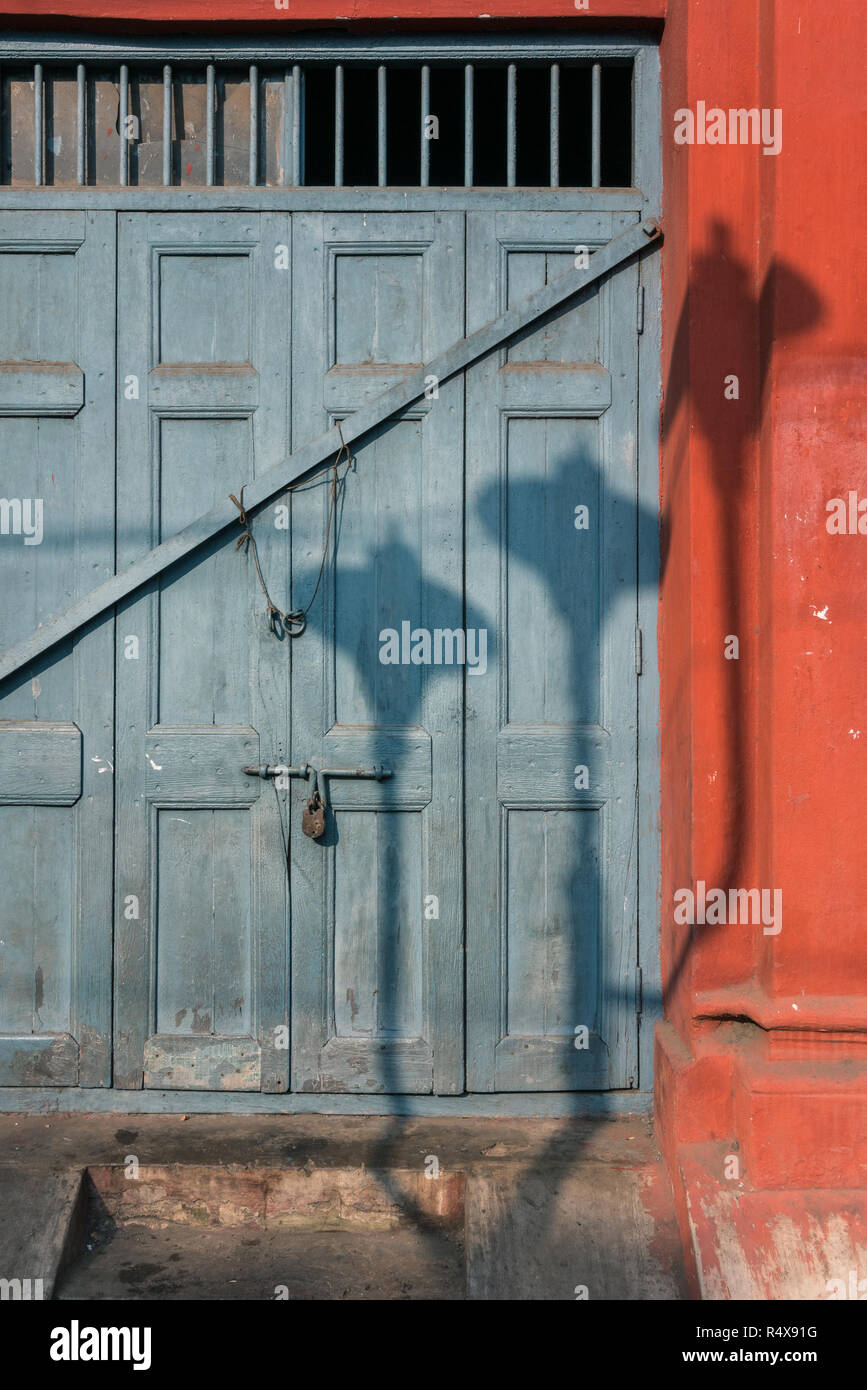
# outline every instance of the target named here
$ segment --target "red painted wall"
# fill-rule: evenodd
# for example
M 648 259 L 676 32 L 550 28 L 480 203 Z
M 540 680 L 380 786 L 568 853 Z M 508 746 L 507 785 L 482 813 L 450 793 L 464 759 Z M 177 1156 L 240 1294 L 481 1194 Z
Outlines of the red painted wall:
M 657 1126 L 675 1174 L 684 1145 L 719 1140 L 743 1153 L 752 1186 L 863 1185 L 867 1162 L 867 857 L 862 848 L 867 762 L 867 536 L 828 534 L 825 503 L 854 489 L 867 498 L 864 440 L 865 385 L 863 235 L 865 200 L 862 0 L 836 0 L 832 7 L 791 0 L 615 0 L 592 0 L 587 13 L 562 0 L 290 0 L 290 11 L 276 11 L 271 0 L 27 0 L 0 0 L 0 15 L 30 26 L 151 22 L 285 28 L 318 24 L 611 27 L 614 23 L 661 27 L 665 233 L 661 497 L 664 570 L 660 593 L 663 872 L 662 941 L 667 1017 L 658 1034 Z M 751 926 L 675 927 L 672 894 L 699 879 L 711 886 L 782 889 L 784 926 L 777 936 Z M 766 157 L 757 146 L 675 145 L 674 112 L 697 104 L 782 109 L 783 151 Z M 739 376 L 739 399 L 724 399 L 724 376 Z M 723 657 L 728 635 L 740 639 L 739 661 Z
M 49 20 L 54 26 L 63 20 L 111 23 L 134 21 L 151 24 L 177 23 L 207 25 L 222 21 L 251 28 L 266 25 L 284 28 L 318 26 L 390 22 L 394 26 L 420 25 L 432 27 L 444 22 L 483 27 L 502 20 L 526 24 L 567 22 L 610 26 L 612 21 L 659 21 L 664 17 L 666 0 L 589 0 L 589 11 L 578 11 L 573 0 L 455 0 L 345 0 L 289 0 L 288 9 L 277 9 L 273 0 L 128 0 L 121 5 L 108 0 L 0 0 L 0 15 L 22 21 Z
M 867 762 L 866 536 L 828 535 L 826 503 L 855 489 L 866 498 L 863 231 L 865 209 L 863 11 L 857 0 L 822 8 L 779 0 L 670 0 L 662 44 L 665 209 L 662 500 L 667 553 L 660 612 L 663 730 L 663 961 L 668 987 L 668 1022 L 659 1032 L 658 1129 L 673 1161 L 678 1144 L 736 1137 L 754 1186 L 863 1185 L 867 1167 L 867 929 L 867 858 L 861 853 Z M 673 892 L 701 878 L 709 885 L 780 888 L 784 926 L 777 936 L 744 926 L 673 927 Z M 675 146 L 674 112 L 703 100 L 710 106 L 782 109 L 781 154 L 765 157 L 757 147 Z M 724 400 L 723 377 L 740 375 L 740 401 Z M 724 660 L 724 637 L 740 636 L 740 661 Z

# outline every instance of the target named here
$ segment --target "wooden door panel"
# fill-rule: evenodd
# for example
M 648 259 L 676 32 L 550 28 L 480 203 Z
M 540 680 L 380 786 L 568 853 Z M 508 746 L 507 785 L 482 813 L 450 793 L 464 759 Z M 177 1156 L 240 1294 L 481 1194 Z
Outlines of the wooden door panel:
M 380 661 L 383 631 L 462 628 L 461 532 L 463 385 L 455 379 L 368 437 L 356 450 L 342 490 L 336 558 L 329 566 L 304 639 L 296 643 L 293 696 L 293 757 L 340 768 L 385 764 L 394 774 L 387 781 L 332 782 L 333 811 L 326 840 L 317 844 L 297 834 L 298 810 L 292 816 L 293 968 L 293 1087 L 307 1091 L 452 1092 L 462 1089 L 462 874 L 460 793 L 462 668 Z M 293 408 L 296 442 L 315 436 L 463 335 L 463 219 L 452 215 L 358 214 L 295 217 Z M 306 604 L 315 583 L 328 517 L 328 478 L 293 495 L 293 603 Z M 436 898 L 437 918 L 425 918 L 425 902 Z
M 485 680 L 467 681 L 467 860 L 475 869 L 468 877 L 468 1083 L 470 1090 L 578 1090 L 637 1085 L 635 834 L 637 755 L 635 635 L 636 609 L 636 269 L 623 267 L 505 350 L 491 355 L 468 372 L 467 589 L 492 618 L 497 635 Z M 622 215 L 471 214 L 468 236 L 469 329 L 572 267 L 576 245 L 594 249 L 627 225 Z
M 279 1091 L 288 1085 L 287 976 L 288 901 L 282 793 L 272 784 L 245 776 L 244 766 L 285 762 L 289 679 L 288 645 L 269 632 L 251 553 L 238 553 L 235 533 L 217 538 L 123 607 L 118 634 L 119 745 L 118 896 L 136 899 L 138 915 L 122 927 L 117 966 L 119 1084 L 129 1087 Z M 274 463 L 286 447 L 289 273 L 276 267 L 289 240 L 288 217 L 201 214 L 133 216 L 122 218 L 119 358 L 121 379 L 139 392 L 121 405 L 119 423 L 119 486 L 132 519 L 124 556 L 128 563 Z M 256 526 L 259 560 L 279 593 L 288 583 L 288 543 L 269 509 Z M 127 655 L 128 638 L 135 639 L 138 657 Z
M 113 794 L 113 632 L 109 619 L 85 627 L 0 686 L 0 879 L 0 1085 L 107 1086 L 111 1081 L 111 829 Z M 0 650 L 23 638 L 48 616 L 114 572 L 113 437 L 115 215 L 80 212 L 0 212 L 0 456 L 2 460 L 0 519 Z

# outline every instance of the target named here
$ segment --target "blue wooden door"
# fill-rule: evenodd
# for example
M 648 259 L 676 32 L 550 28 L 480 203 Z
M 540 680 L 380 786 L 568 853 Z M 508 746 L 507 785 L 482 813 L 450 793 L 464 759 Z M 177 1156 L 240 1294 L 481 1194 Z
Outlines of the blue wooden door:
M 112 624 L 103 618 L 81 630 L 0 688 L 0 1085 L 105 1086 L 111 1081 L 111 832 L 113 799 Z M 113 212 L 5 211 L 0 220 L 0 649 L 26 637 L 42 620 L 114 573 L 114 330 L 115 218 Z
M 286 761 L 290 653 L 268 631 L 250 557 L 237 554 L 235 534 L 224 535 L 126 604 L 118 614 L 117 637 L 116 1084 L 125 1087 L 284 1091 L 288 1081 L 288 887 L 281 793 L 274 784 L 245 776 L 244 766 Z M 289 218 L 285 214 L 121 214 L 119 240 L 118 347 L 118 495 L 123 499 L 118 564 L 131 562 L 282 457 L 288 436 Z M 257 528 L 260 562 L 278 587 L 288 583 L 288 532 L 266 521 Z
M 115 619 L 94 622 L 1 693 L 0 810 L 8 898 L 3 918 L 0 1083 L 110 1085 L 111 944 L 114 937 L 114 1085 L 127 1088 L 384 1093 L 584 1090 L 636 1086 L 637 653 L 636 586 L 637 267 L 626 264 L 560 312 L 456 378 L 429 381 L 424 399 L 365 438 L 342 473 L 329 547 L 330 474 L 327 470 L 260 511 L 254 522 L 260 565 L 281 608 L 310 608 L 305 635 L 277 640 L 268 626 L 252 560 L 226 532 L 120 606 Z M 221 212 L 21 213 L 0 221 L 0 285 L 15 310 L 0 326 L 0 418 L 6 463 L 0 517 L 5 646 L 110 573 L 129 564 L 289 453 L 573 264 L 576 246 L 593 250 L 632 222 L 633 213 Z M 317 841 L 300 833 L 306 785 L 247 777 L 245 766 L 304 764 L 332 770 L 388 768 L 388 778 L 327 779 L 327 833 Z M 27 533 L 39 497 L 52 546 Z
M 388 781 L 333 781 L 329 788 L 333 813 L 324 842 L 298 835 L 300 787 L 291 819 L 293 932 L 293 1087 L 307 1091 L 454 1093 L 463 1087 L 462 834 L 461 781 L 462 667 L 425 661 L 424 633 L 462 628 L 463 381 L 435 382 L 416 407 L 377 431 L 357 448 L 341 494 L 337 549 L 305 635 L 293 648 L 292 757 L 317 759 L 323 767 L 389 767 Z M 462 214 L 297 214 L 293 237 L 293 431 L 296 444 L 314 437 L 462 336 L 464 329 L 464 220 Z M 327 480 L 293 496 L 293 603 L 303 608 L 313 591 L 324 545 L 329 503 Z M 417 641 L 415 654 L 387 662 L 389 633 Z
M 336 533 L 304 637 L 277 641 L 269 631 L 251 560 L 237 556 L 234 535 L 224 536 L 123 609 L 117 632 L 118 761 L 117 902 L 126 905 L 118 925 L 116 1081 L 120 1085 L 202 1089 L 286 1089 L 313 1091 L 453 1093 L 463 1087 L 462 667 L 456 663 L 383 662 L 383 631 L 460 632 L 463 620 L 462 561 L 463 381 L 431 385 L 431 396 L 358 448 L 339 494 Z M 255 216 L 123 215 L 120 230 L 118 478 L 126 515 L 120 563 L 130 562 L 257 473 L 459 338 L 463 332 L 463 217 L 425 215 Z M 280 606 L 305 607 L 315 591 L 328 529 L 330 473 L 262 510 L 255 524 L 261 566 Z M 245 764 L 300 765 L 331 769 L 387 767 L 388 779 L 328 780 L 328 833 L 317 842 L 299 832 L 306 783 L 288 789 L 243 775 Z M 284 1024 L 291 1014 L 291 1054 Z
M 636 912 L 637 667 L 636 662 L 636 587 L 637 267 L 631 262 L 588 291 L 567 309 L 470 370 L 467 382 L 466 592 L 490 625 L 487 673 L 466 680 L 468 1088 L 473 1091 L 593 1089 L 637 1086 Z M 576 247 L 596 248 L 633 220 L 630 214 L 515 213 L 468 215 L 468 329 L 472 329 L 573 265 Z

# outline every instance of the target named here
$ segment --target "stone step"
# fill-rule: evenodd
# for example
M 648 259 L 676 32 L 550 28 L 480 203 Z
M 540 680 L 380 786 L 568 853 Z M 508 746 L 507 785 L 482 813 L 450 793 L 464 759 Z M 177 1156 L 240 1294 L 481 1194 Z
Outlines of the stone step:
M 645 1119 L 633 1118 L 591 1122 L 495 1121 L 429 1123 L 357 1119 L 336 1126 L 320 1117 L 228 1122 L 224 1118 L 192 1126 L 162 1119 L 147 1127 L 138 1116 L 123 1127 L 107 1117 L 92 1117 L 89 1132 L 76 1117 L 58 1117 L 42 1129 L 18 1116 L 7 1149 L 6 1223 L 16 1234 L 2 1255 L 10 1277 L 42 1278 L 44 1296 L 65 1299 L 270 1299 L 673 1300 L 687 1297 L 671 1193 Z
M 60 1271 L 80 1249 L 86 1205 L 82 1169 L 74 1167 L 59 1172 L 37 1168 L 33 1170 L 15 1165 L 0 1166 L 0 1209 L 4 1213 L 0 1228 L 0 1299 L 52 1299 Z

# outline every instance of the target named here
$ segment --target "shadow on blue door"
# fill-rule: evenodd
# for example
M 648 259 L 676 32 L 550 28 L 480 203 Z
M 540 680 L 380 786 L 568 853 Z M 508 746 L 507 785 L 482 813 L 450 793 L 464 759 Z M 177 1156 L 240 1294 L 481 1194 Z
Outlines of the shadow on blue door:
M 774 311 L 778 340 L 801 333 L 821 319 L 824 309 L 807 280 L 792 267 L 773 262 L 758 293 L 752 291 L 750 269 L 733 255 L 726 227 L 712 226 L 706 255 L 698 257 L 675 335 L 671 373 L 673 385 L 666 401 L 662 428 L 670 433 L 679 413 L 690 399 L 695 420 L 711 447 L 712 482 L 718 501 L 718 535 L 707 538 L 726 586 L 728 605 L 723 621 L 727 632 L 738 632 L 745 619 L 747 605 L 738 553 L 740 516 L 750 482 L 749 446 L 757 438 L 768 379 Z M 717 880 L 724 888 L 740 887 L 749 838 L 754 830 L 755 806 L 738 774 L 746 754 L 745 677 L 738 662 L 726 664 L 726 746 L 719 754 L 740 792 L 733 796 L 725 834 L 725 860 L 716 867 Z M 631 502 L 635 509 L 635 542 L 639 558 L 638 573 L 662 584 L 674 538 L 672 516 L 649 511 Z M 710 302 L 728 304 L 729 322 L 718 326 L 721 348 L 707 364 L 706 380 L 688 381 L 690 316 Z M 535 566 L 555 611 L 564 622 L 571 617 L 573 574 L 554 573 L 539 563 L 538 548 L 531 546 L 515 555 L 524 565 Z M 685 971 L 695 936 L 694 928 L 666 966 L 664 990 L 644 989 L 645 1026 L 652 1026 Z M 569 655 L 576 724 L 592 706 L 591 683 L 599 680 L 582 647 L 574 641 Z M 740 366 L 747 399 L 729 434 L 719 430 L 719 406 L 729 362 L 733 372 Z M 475 502 L 475 516 L 489 536 L 501 542 L 499 485 L 485 487 Z M 579 864 L 563 864 L 562 874 L 572 876 L 573 894 L 598 891 L 600 884 L 587 881 L 605 870 L 591 853 Z M 391 1130 L 384 1132 L 371 1164 L 387 1175 L 394 1144 L 403 1133 L 403 1123 L 396 1112 Z M 566 487 L 573 472 L 597 472 L 592 460 L 576 455 L 561 457 L 555 488 Z M 488 627 L 490 654 L 495 663 L 499 641 L 490 615 L 472 608 L 469 594 L 464 626 Z M 571 978 L 576 1018 L 583 1007 L 582 964 L 574 946 L 565 966 Z M 623 590 L 600 587 L 598 595 L 600 635 L 615 604 L 624 602 Z M 606 993 L 633 1003 L 633 981 L 608 978 L 601 983 Z M 533 510 L 533 484 L 521 482 L 510 493 L 509 506 Z M 400 1100 L 388 1101 L 399 1089 L 398 1078 L 388 1075 L 386 1058 L 381 1105 L 399 1112 Z M 431 595 L 426 610 L 434 613 L 441 598 L 445 612 L 453 611 L 454 594 Z M 599 516 L 605 513 L 605 479 L 597 474 Z M 404 545 L 401 564 L 409 574 L 416 557 Z M 545 1151 L 533 1161 L 536 1174 L 545 1170 Z M 385 931 L 379 946 L 387 953 L 394 937 Z M 710 939 L 725 927 L 706 926 L 699 929 Z M 648 929 L 656 933 L 655 905 L 650 905 Z M 437 680 L 437 669 L 428 667 L 425 679 Z M 582 1140 L 576 1139 L 575 1161 L 580 1160 Z M 371 549 L 370 565 L 375 567 L 381 558 Z M 759 366 L 751 381 L 752 356 Z M 405 1192 L 395 1192 L 395 1199 L 406 1200 Z M 641 850 L 636 835 L 632 851 Z M 416 573 L 419 586 L 425 575 Z

